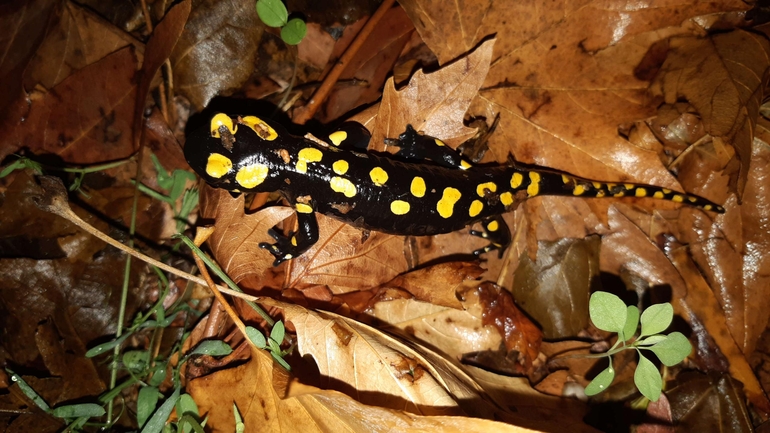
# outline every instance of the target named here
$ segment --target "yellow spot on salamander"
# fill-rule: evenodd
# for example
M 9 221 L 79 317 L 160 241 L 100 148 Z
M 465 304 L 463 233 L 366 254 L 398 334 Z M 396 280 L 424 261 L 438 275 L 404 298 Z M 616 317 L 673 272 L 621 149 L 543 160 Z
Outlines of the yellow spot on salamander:
M 450 218 L 453 214 L 453 208 L 455 204 L 460 198 L 462 195 L 460 191 L 452 187 L 448 187 L 443 190 L 442 198 L 437 202 L 437 210 L 440 216 L 444 218 Z
M 585 189 L 582 185 L 578 184 L 573 188 L 573 194 L 574 196 L 578 196 L 582 195 L 585 191 Z
M 602 188 L 602 184 L 599 182 L 592 182 L 593 187 L 596 189 L 600 189 Z
M 513 196 L 511 192 L 505 192 L 500 195 L 500 200 L 503 205 L 507 207 L 511 205 L 513 202 Z
M 295 236 L 292 236 L 291 239 L 291 244 L 296 247 L 297 245 L 297 241 Z
M 424 179 L 421 177 L 417 176 L 413 178 L 410 187 L 410 191 L 412 195 L 416 197 L 421 198 L 425 195 L 426 189 L 426 185 Z
M 445 143 L 439 139 L 436 138 L 435 140 L 435 144 L 438 146 L 445 146 Z
M 530 183 L 527 188 L 527 193 L 529 197 L 533 197 L 539 194 L 540 190 L 540 186 L 541 176 L 539 173 L 532 171 L 534 172 L 529 172 Z
M 628 183 L 624 184 L 625 189 L 630 191 L 631 190 L 635 188 L 635 185 L 633 184 Z
M 242 123 L 254 131 L 258 136 L 267 141 L 271 141 L 275 140 L 278 136 L 278 134 L 271 126 L 261 119 L 255 116 L 246 116 L 240 119 Z
M 516 172 L 512 175 L 510 183 L 511 187 L 511 188 L 516 189 L 520 187 L 523 181 L 523 177 L 521 173 L 517 172 Z
M 672 191 L 669 189 L 663 188 L 661 189 L 664 194 L 670 194 Z
M 254 164 L 243 167 L 239 170 L 235 178 L 237 183 L 245 188 L 250 189 L 262 184 L 268 175 L 269 167 L 263 164 Z
M 636 189 L 635 194 L 636 197 L 646 197 L 647 195 L 647 190 L 644 188 L 643 188 L 640 187 Z
M 498 230 L 499 228 L 499 224 L 497 220 L 493 220 L 486 226 L 487 230 L 493 232 Z
M 407 214 L 410 210 L 410 205 L 408 202 L 400 200 L 394 200 L 390 206 L 391 212 L 396 215 L 402 215 Z
M 605 197 L 606 193 L 604 192 L 606 191 L 601 190 L 597 191 L 595 197 L 600 198 Z
M 299 151 L 298 156 L 298 160 L 296 164 L 296 168 L 297 172 L 302 173 L 307 173 L 307 163 L 314 162 L 318 162 L 322 160 L 323 154 L 319 149 L 313 148 L 304 148 Z
M 333 145 L 338 146 L 338 147 L 347 139 L 348 135 L 346 131 L 338 131 L 334 132 L 329 135 L 329 139 Z
M 370 172 L 370 177 L 373 183 L 377 186 L 383 186 L 387 181 L 389 177 L 386 171 L 380 167 L 374 167 Z
M 349 165 L 347 161 L 343 160 L 338 160 L 333 163 L 333 170 L 336 174 L 343 175 L 348 171 L 349 167 Z
M 483 204 L 482 202 L 478 200 L 474 200 L 471 204 L 469 210 L 469 216 L 471 217 L 475 217 L 480 214 L 483 209 Z
M 496 184 L 493 182 L 488 182 L 480 184 L 477 187 L 477 194 L 481 197 L 485 197 L 486 195 L 486 190 L 488 190 L 493 193 L 496 192 L 497 188 Z
M 567 175 L 562 175 L 562 180 L 564 184 L 566 184 L 570 183 L 571 180 L 570 177 L 566 176 Z
M 653 197 L 659 199 L 663 199 L 665 196 L 663 192 L 661 191 L 656 191 L 653 195 Z
M 713 206 L 709 204 L 705 205 L 703 207 L 704 210 L 711 211 L 713 208 Z
M 613 197 L 624 197 L 625 195 L 625 191 L 620 191 L 614 194 L 613 193 Z
M 298 213 L 303 213 L 308 214 L 313 213 L 313 208 L 309 205 L 302 203 L 296 203 L 295 208 Z
M 217 153 L 212 153 L 209 157 L 207 161 L 206 168 L 206 173 L 210 176 L 214 178 L 220 178 L 225 175 L 231 171 L 233 165 L 231 160 L 225 156 Z
M 330 181 L 330 185 L 332 190 L 336 192 L 344 194 L 346 197 L 350 198 L 355 196 L 357 192 L 355 185 L 349 180 L 344 178 L 334 176 Z
M 683 196 L 678 194 L 675 194 L 671 199 L 672 201 L 680 203 L 683 202 Z
M 234 135 L 237 131 L 237 125 L 234 124 L 231 117 L 223 113 L 218 113 L 211 119 L 210 126 L 211 136 L 215 138 L 220 138 L 219 127 L 224 126 L 228 129 L 230 133 Z
M 466 170 L 472 167 L 472 164 L 463 159 L 460 163 L 460 169 Z
M 690 202 L 693 203 L 697 202 L 697 198 L 692 196 L 689 196 L 687 197 Z

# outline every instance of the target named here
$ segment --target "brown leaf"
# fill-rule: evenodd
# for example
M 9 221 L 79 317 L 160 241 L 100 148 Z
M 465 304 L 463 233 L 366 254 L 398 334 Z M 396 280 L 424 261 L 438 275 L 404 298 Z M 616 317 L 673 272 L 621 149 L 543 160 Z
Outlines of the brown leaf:
M 252 73 L 256 64 L 259 43 L 265 28 L 254 12 L 254 2 L 244 1 L 227 1 L 207 0 L 196 4 L 190 15 L 185 29 L 171 56 L 171 62 L 175 75 L 175 89 L 190 100 L 196 109 L 201 110 L 214 96 L 239 88 Z
M 686 285 L 686 293 L 675 293 L 675 297 L 682 301 L 674 303 L 675 312 L 682 315 L 686 321 L 690 314 L 695 314 L 703 322 L 705 329 L 714 340 L 717 346 L 730 362 L 729 370 L 731 375 L 743 383 L 747 397 L 757 408 L 765 413 L 770 413 L 770 402 L 761 387 L 744 354 L 736 343 L 733 337 L 724 332 L 727 328 L 723 311 L 716 298 L 683 247 L 674 250 L 669 254 L 674 265 L 681 274 Z
M 727 214 L 713 225 L 706 227 L 705 233 L 683 231 L 682 239 L 692 245 L 693 258 L 712 286 L 721 288 L 715 294 L 722 308 L 730 334 L 747 356 L 752 353 L 762 332 L 767 328 L 770 318 L 766 312 L 770 307 L 770 229 L 770 216 L 767 211 L 770 205 L 770 152 L 765 144 L 756 141 L 751 157 L 751 169 L 746 185 L 743 204 L 739 207 L 731 203 Z M 758 137 L 766 143 L 770 136 L 766 129 L 760 127 Z M 703 226 L 683 220 L 682 225 Z
M 43 378 L 47 369 L 49 376 L 55 376 L 56 385 L 43 395 L 52 406 L 61 402 L 99 394 L 105 389 L 92 360 L 85 358 L 86 345 L 113 333 L 120 297 L 114 295 L 120 292 L 123 282 L 123 273 L 114 271 L 125 268 L 125 256 L 58 217 L 38 209 L 29 198 L 42 196 L 43 192 L 30 176 L 22 172 L 15 176 L 13 183 L 4 191 L 0 200 L 0 220 L 3 228 L 2 235 L 5 241 L 22 242 L 25 238 L 40 242 L 47 240 L 58 243 L 65 256 L 47 260 L 36 260 L 25 258 L 3 258 L 0 262 L 0 315 L 3 319 L 3 333 L 0 362 L 28 369 L 39 370 Z M 132 317 L 142 300 L 139 292 L 130 291 L 125 313 Z M 109 225 L 76 207 L 74 211 L 105 232 Z M 130 276 L 129 287 L 138 287 L 137 276 L 143 265 L 134 261 Z M 3 253 L 13 253 L 4 249 Z
M 34 52 L 34 56 L 25 72 L 24 89 L 31 90 L 38 84 L 49 90 L 79 70 L 98 61 L 112 53 L 125 47 L 132 46 L 140 59 L 144 50 L 143 44 L 89 9 L 73 2 L 64 2 L 57 21 L 52 23 L 44 41 Z
M 712 138 L 735 147 L 740 165 L 740 173 L 733 173 L 733 184 L 738 197 L 742 197 L 749 174 L 753 133 L 760 106 L 765 97 L 763 77 L 770 66 L 770 42 L 760 35 L 739 30 L 706 38 L 685 37 L 671 39 L 671 47 L 659 77 L 653 85 L 653 92 L 662 95 L 669 105 L 684 100 L 690 103 L 703 120 L 706 131 Z
M 43 152 L 57 154 L 69 163 L 84 164 L 124 158 L 133 153 L 131 127 L 135 97 L 135 87 L 132 81 L 136 70 L 136 58 L 130 48 L 124 48 L 78 71 L 64 80 L 39 99 L 33 100 L 27 114 L 10 120 L 9 145 L 0 150 L 0 159 L 21 147 L 27 147 L 34 152 Z
M 674 422 L 683 431 L 753 432 L 751 418 L 745 405 L 739 383 L 728 376 L 715 374 L 707 375 L 696 373 L 684 373 L 677 378 L 678 385 L 667 392 Z
M 182 32 L 190 12 L 191 0 L 175 3 L 166 13 L 162 20 L 154 30 L 146 46 L 145 57 L 140 72 L 136 95 L 138 99 L 135 108 L 133 129 L 138 136 L 143 123 L 142 111 L 145 105 L 144 103 L 153 80 L 160 67 L 168 59 Z
M 50 18 L 57 13 L 60 2 L 49 0 L 37 0 L 21 2 L 6 2 L 0 5 L 0 28 L 5 29 L 0 36 L 0 42 L 3 47 L 4 54 L 0 69 L 0 114 L 0 121 L 5 121 L 5 117 L 11 115 L 9 108 L 14 101 L 18 101 L 24 94 L 22 82 L 25 71 L 36 50 L 43 40 L 50 24 Z
M 383 150 L 384 139 L 396 137 L 410 124 L 417 130 L 434 137 L 439 137 L 450 145 L 456 146 L 474 135 L 476 130 L 463 126 L 463 118 L 471 101 L 478 91 L 488 71 L 494 40 L 490 40 L 480 46 L 466 57 L 427 75 L 419 70 L 404 88 L 396 92 L 392 78 L 386 83 L 379 109 L 376 125 L 373 129 L 370 144 L 376 150 Z
M 408 269 L 404 253 L 403 238 L 374 231 L 364 232 L 345 223 L 320 215 L 318 219 L 319 225 L 319 240 L 305 253 L 291 262 L 286 286 L 298 288 L 315 285 L 327 285 L 335 295 L 373 287 L 390 280 Z
M 412 271 L 399 276 L 384 284 L 379 288 L 398 288 L 406 291 L 414 296 L 417 300 L 427 302 L 436 305 L 454 308 L 462 308 L 462 304 L 458 299 L 457 293 L 464 281 L 471 279 L 477 279 L 483 271 L 477 264 L 462 262 L 448 262 Z
M 462 290 L 459 294 L 462 300 L 462 309 L 457 309 L 409 299 L 384 300 L 376 303 L 368 312 L 372 317 L 397 329 L 417 340 L 436 348 L 452 359 L 460 359 L 468 353 L 497 351 L 503 342 L 503 335 L 491 324 L 484 324 L 484 305 L 481 301 L 479 291 L 475 287 Z
M 565 238 L 553 243 L 540 242 L 537 252 L 537 261 L 532 261 L 527 254 L 520 256 L 518 266 L 514 272 L 512 293 L 519 306 L 542 327 L 544 338 L 555 339 L 575 336 L 588 325 L 588 301 L 591 288 L 597 281 L 599 274 L 599 257 L 600 239 L 595 236 L 582 240 Z
M 215 432 L 234 431 L 233 402 L 238 409 L 247 430 L 274 431 L 301 431 L 305 433 L 335 431 L 362 431 L 377 432 L 400 431 L 406 432 L 435 431 L 464 433 L 468 431 L 508 432 L 522 433 L 528 430 L 494 421 L 457 416 L 423 416 L 402 411 L 363 404 L 337 391 L 327 391 L 294 382 L 289 383 L 289 395 L 283 399 L 284 385 L 287 380 L 285 372 L 277 368 L 266 351 L 254 350 L 249 363 L 194 380 L 188 384 L 187 390 L 193 397 L 201 412 L 207 416 L 207 426 Z M 223 404 L 222 389 L 228 389 L 227 404 Z M 279 385 L 278 390 L 270 384 Z
M 200 217 L 214 222 L 215 230 L 207 243 L 223 269 L 236 283 L 248 280 L 247 286 L 257 289 L 274 281 L 272 265 L 273 257 L 266 251 L 258 247 L 259 243 L 273 241 L 267 231 L 291 214 L 293 210 L 283 207 L 274 207 L 252 214 L 244 214 L 244 196 L 233 199 L 227 191 L 202 186 L 200 196 Z
M 478 288 L 480 301 L 484 310 L 482 324 L 487 325 L 493 324 L 497 329 L 499 333 L 503 336 L 506 350 L 510 352 L 518 353 L 518 363 L 520 367 L 516 373 L 530 373 L 534 360 L 538 356 L 543 336 L 540 330 L 529 318 L 525 313 L 516 306 L 510 293 L 490 283 L 482 283 Z

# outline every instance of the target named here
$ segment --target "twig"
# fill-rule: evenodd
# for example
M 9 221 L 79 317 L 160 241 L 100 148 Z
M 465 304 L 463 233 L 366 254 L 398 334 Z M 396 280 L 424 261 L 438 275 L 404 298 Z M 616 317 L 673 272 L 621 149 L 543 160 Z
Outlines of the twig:
M 204 286 L 208 285 L 205 280 L 170 266 L 133 249 L 111 238 L 84 221 L 72 211 L 66 200 L 66 190 L 60 179 L 43 176 L 38 179 L 45 190 L 45 196 L 32 196 L 33 202 L 40 208 L 48 212 L 53 213 L 66 219 L 90 234 L 132 256 L 165 271 Z M 221 286 L 216 286 L 221 292 L 236 296 L 241 294 Z
M 321 103 L 326 99 L 342 73 L 357 53 L 378 23 L 390 9 L 396 0 L 385 0 L 356 36 L 354 40 L 346 50 L 326 77 L 323 82 L 312 96 L 305 107 L 298 111 L 293 120 L 296 124 L 304 124 L 313 117 L 320 107 Z

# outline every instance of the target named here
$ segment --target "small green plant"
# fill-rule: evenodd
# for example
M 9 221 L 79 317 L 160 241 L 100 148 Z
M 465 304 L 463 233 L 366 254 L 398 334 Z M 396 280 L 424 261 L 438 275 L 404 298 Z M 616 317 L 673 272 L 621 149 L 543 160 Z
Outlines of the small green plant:
M 287 362 L 283 358 L 287 355 L 288 351 L 282 351 L 280 347 L 281 342 L 284 340 L 285 332 L 284 324 L 280 321 L 276 322 L 271 331 L 269 338 L 266 339 L 264 335 L 260 331 L 255 328 L 250 326 L 246 327 L 246 332 L 247 336 L 258 348 L 268 350 L 275 361 L 277 362 L 287 370 L 291 369 Z
M 256 8 L 259 18 L 269 27 L 281 28 L 281 39 L 286 43 L 290 45 L 296 45 L 300 43 L 307 33 L 307 28 L 305 23 L 302 19 L 296 18 L 288 19 L 288 12 L 281 0 L 256 0 Z
M 692 352 L 692 347 L 688 339 L 681 332 L 673 332 L 667 335 L 660 334 L 670 326 L 673 319 L 673 306 L 669 303 L 656 304 L 645 309 L 641 316 L 638 307 L 628 306 L 616 295 L 605 292 L 594 292 L 589 301 L 589 312 L 591 320 L 598 329 L 618 334 L 618 340 L 608 352 L 602 355 L 608 358 L 609 366 L 595 377 L 585 389 L 585 394 L 591 396 L 602 392 L 608 388 L 614 379 L 615 373 L 612 363 L 612 355 L 626 349 L 635 349 L 640 357 L 634 376 L 634 382 L 641 393 L 652 402 L 659 399 L 663 384 L 661 374 L 655 366 L 641 351 L 652 351 L 665 366 L 673 366 L 683 361 Z M 638 337 L 634 337 L 641 322 L 641 331 Z
M 171 349 L 169 353 L 152 356 L 151 350 L 129 350 L 111 360 L 111 368 L 125 370 L 128 374 L 123 382 L 99 396 L 94 403 L 83 403 L 60 406 L 52 409 L 22 378 L 11 371 L 7 370 L 13 381 L 17 383 L 24 394 L 43 410 L 55 417 L 60 418 L 68 424 L 67 431 L 82 431 L 85 426 L 99 426 L 109 429 L 110 426 L 97 420 L 106 414 L 104 407 L 115 398 L 126 388 L 132 386 L 140 386 L 137 401 L 137 423 L 142 433 L 159 433 L 164 430 L 182 432 L 204 432 L 205 420 L 201 421 L 197 407 L 189 394 L 183 392 L 180 377 L 182 364 L 192 355 L 203 354 L 222 356 L 229 354 L 232 350 L 225 342 L 216 340 L 206 340 L 182 357 L 180 362 L 173 367 L 169 360 L 174 353 L 180 353 L 188 332 Z M 143 330 L 167 328 L 185 311 L 189 318 L 201 314 L 180 301 L 166 309 L 163 304 L 169 291 L 168 281 L 162 273 L 158 272 L 163 291 L 155 305 L 146 313 L 137 315 L 130 327 L 118 338 L 93 348 L 85 356 L 92 357 L 111 352 L 111 349 L 125 342 L 127 338 Z M 171 393 L 166 399 L 159 388 L 169 375 L 172 383 Z M 175 407 L 178 420 L 170 424 L 166 423 Z M 153 338 L 157 333 L 149 333 Z
M 131 159 L 127 159 L 99 165 L 89 167 L 79 168 L 66 167 L 64 168 L 45 166 L 35 161 L 25 157 L 20 157 L 0 171 L 0 179 L 5 177 L 17 170 L 29 169 L 33 170 L 38 174 L 43 174 L 43 169 L 58 170 L 77 175 L 69 187 L 69 191 L 76 191 L 86 197 L 91 197 L 80 189 L 85 176 L 87 174 L 105 170 L 119 166 L 126 163 Z
M 185 189 L 187 181 L 195 181 L 196 177 L 193 173 L 184 170 L 176 169 L 171 173 L 166 170 L 155 155 L 151 154 L 152 161 L 157 174 L 157 182 L 159 187 L 167 191 L 167 195 L 161 194 L 142 184 L 138 185 L 139 190 L 143 193 L 153 198 L 168 203 L 174 209 L 176 222 L 176 228 L 179 233 L 183 232 L 187 224 L 187 219 L 190 212 L 194 209 L 198 202 L 199 194 L 197 189 Z M 182 203 L 179 209 L 175 208 L 177 200 L 182 195 Z

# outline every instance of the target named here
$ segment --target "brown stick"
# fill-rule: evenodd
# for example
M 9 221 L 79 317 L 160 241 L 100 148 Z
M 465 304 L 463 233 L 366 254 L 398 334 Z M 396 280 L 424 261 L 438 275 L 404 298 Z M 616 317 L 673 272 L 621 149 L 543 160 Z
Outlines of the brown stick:
M 311 97 L 306 106 L 298 109 L 293 121 L 298 124 L 304 124 L 313 117 L 320 107 L 322 102 L 326 99 L 344 70 L 357 53 L 380 20 L 384 17 L 385 13 L 393 6 L 395 0 L 385 0 L 356 36 L 354 40 L 346 50 L 326 77 L 323 82 Z

